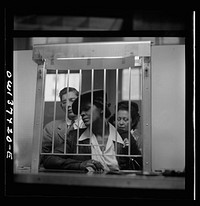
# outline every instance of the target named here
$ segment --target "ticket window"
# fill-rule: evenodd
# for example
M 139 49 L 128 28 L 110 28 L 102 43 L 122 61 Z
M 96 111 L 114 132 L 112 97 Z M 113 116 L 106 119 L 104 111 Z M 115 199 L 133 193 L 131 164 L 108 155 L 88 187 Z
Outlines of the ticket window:
M 44 45 L 34 46 L 33 51 L 33 60 L 38 64 L 37 73 L 36 96 L 32 152 L 31 173 L 38 173 L 40 170 L 40 155 L 58 155 L 54 153 L 54 133 L 52 136 L 52 148 L 51 152 L 43 154 L 41 150 L 42 145 L 43 131 L 44 126 L 50 121 L 54 122 L 59 119 L 67 119 L 68 114 L 63 112 L 60 107 L 59 91 L 65 87 L 73 87 L 77 89 L 80 97 L 81 93 L 88 90 L 103 89 L 105 98 L 106 93 L 108 101 L 111 105 L 110 109 L 112 114 L 117 114 L 118 108 L 118 102 L 125 99 L 129 104 L 129 118 L 131 101 L 135 102 L 139 105 L 140 119 L 138 126 L 141 140 L 141 157 L 143 160 L 143 171 L 151 172 L 151 65 L 151 44 L 148 40 L 147 42 L 135 42 L 95 43 L 68 44 L 54 45 Z M 61 155 L 72 155 L 65 151 Z M 115 127 L 117 127 L 116 123 L 117 119 L 117 115 L 115 115 Z M 80 116 L 80 101 L 79 106 L 78 119 Z M 129 148 L 127 156 L 131 156 Z M 91 95 L 91 104 L 94 98 Z M 81 155 L 77 150 L 76 155 Z M 105 117 L 105 105 L 104 107 L 104 119 Z M 65 136 L 65 145 L 67 136 Z M 130 139 L 130 133 L 128 138 Z M 77 141 L 77 147 L 79 146 Z M 67 134 L 67 126 L 66 131 Z

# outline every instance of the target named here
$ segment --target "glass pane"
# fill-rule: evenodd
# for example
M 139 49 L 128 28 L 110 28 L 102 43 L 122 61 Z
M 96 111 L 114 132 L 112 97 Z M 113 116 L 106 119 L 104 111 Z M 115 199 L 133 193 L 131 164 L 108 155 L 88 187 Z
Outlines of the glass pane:
M 54 101 L 55 89 L 55 78 L 56 78 L 55 74 L 47 74 L 46 76 L 45 93 L 45 102 L 49 102 Z M 57 79 L 57 84 L 56 101 L 60 101 L 59 96 L 59 91 L 63 88 L 68 84 L 67 82 L 68 76 L 67 78 L 67 73 L 61 73 L 63 74 L 58 74 Z M 73 73 L 69 74 L 69 86 L 72 87 L 76 88 L 78 91 L 79 87 L 79 73 Z
M 141 78 L 141 69 L 139 68 L 133 68 L 131 72 L 131 100 L 140 100 L 142 99 L 142 95 Z M 122 78 L 122 100 L 128 100 L 129 98 L 129 69 L 123 69 Z

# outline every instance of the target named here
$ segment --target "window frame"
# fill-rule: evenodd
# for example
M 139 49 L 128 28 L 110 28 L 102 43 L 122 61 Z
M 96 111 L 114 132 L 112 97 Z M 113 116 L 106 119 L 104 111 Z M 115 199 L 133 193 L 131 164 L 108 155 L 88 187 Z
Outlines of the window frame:
M 74 68 L 79 69 L 101 69 L 108 68 L 112 69 L 119 68 L 128 68 L 134 62 L 132 57 L 137 56 L 141 57 L 142 80 L 142 100 L 141 123 L 143 143 L 143 172 L 152 172 L 151 143 L 151 72 L 151 42 L 149 41 L 141 42 L 112 42 L 90 43 L 81 43 L 53 45 L 35 45 L 33 48 L 33 59 L 37 64 L 37 79 L 36 90 L 35 109 L 32 150 L 32 156 L 30 173 L 39 173 L 39 163 L 43 130 L 44 106 L 44 98 L 45 78 L 47 71 L 47 69 L 52 70 L 59 68 L 59 70 L 70 70 Z M 66 68 L 66 61 L 68 66 Z

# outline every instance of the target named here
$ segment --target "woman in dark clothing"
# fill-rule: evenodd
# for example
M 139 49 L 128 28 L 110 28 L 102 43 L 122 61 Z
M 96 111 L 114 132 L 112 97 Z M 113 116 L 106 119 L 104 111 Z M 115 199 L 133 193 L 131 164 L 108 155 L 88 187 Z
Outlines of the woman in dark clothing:
M 122 101 L 118 103 L 117 120 L 116 124 L 117 128 L 118 131 L 125 143 L 126 153 L 129 154 L 129 151 L 131 155 L 141 155 L 141 138 L 138 132 L 137 131 L 137 126 L 140 118 L 138 105 L 134 102 L 131 102 L 130 107 L 131 112 L 130 115 L 130 121 L 129 118 L 129 101 Z M 126 160 L 130 162 L 130 165 L 132 165 L 132 169 L 141 170 L 142 168 L 142 158 L 143 157 L 140 156 L 136 157 L 132 157 Z M 115 127 L 115 113 L 114 115 L 110 117 L 109 122 L 111 122 Z M 129 137 L 130 139 L 130 144 L 129 143 Z M 128 130 L 129 131 L 131 132 L 129 134 Z M 129 144 L 130 148 L 129 150 Z M 130 124 L 130 129 L 129 127 Z

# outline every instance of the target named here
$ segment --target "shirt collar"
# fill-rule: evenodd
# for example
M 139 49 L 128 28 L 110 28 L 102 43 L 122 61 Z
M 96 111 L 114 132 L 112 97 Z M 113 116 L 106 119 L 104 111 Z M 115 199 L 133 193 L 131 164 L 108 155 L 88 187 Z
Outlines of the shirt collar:
M 120 142 L 118 143 L 124 144 L 124 142 L 118 132 L 117 133 L 117 137 L 116 134 L 116 129 L 113 125 L 109 123 L 110 127 L 110 135 L 108 136 L 111 136 L 112 140 L 115 141 Z
M 81 117 L 80 116 L 79 120 L 77 119 L 75 120 L 73 125 L 74 127 L 74 129 L 78 129 L 78 127 L 81 128 L 86 128 L 86 127 Z
M 111 124 L 109 123 L 110 132 L 109 135 L 108 139 L 112 138 L 111 139 L 112 141 L 116 141 L 122 144 L 124 144 L 124 143 L 121 137 L 117 131 L 117 137 L 116 135 L 116 131 L 115 127 Z M 88 127 L 82 134 L 79 138 L 79 142 L 80 141 L 90 138 L 90 132 Z M 92 132 L 92 136 L 94 135 Z
M 90 135 L 89 126 L 82 134 L 79 138 L 79 141 L 83 141 L 83 140 L 91 138 L 90 137 Z M 94 135 L 93 133 L 92 135 Z
M 78 119 L 74 120 L 73 127 L 74 125 L 74 129 L 77 129 L 78 127 L 81 128 L 85 128 L 86 127 L 81 117 L 80 117 L 78 121 Z M 67 119 L 67 121 L 63 120 L 58 126 L 58 127 L 60 130 L 63 126 L 64 125 L 67 123 L 68 126 L 70 126 L 72 121 L 73 120 Z

